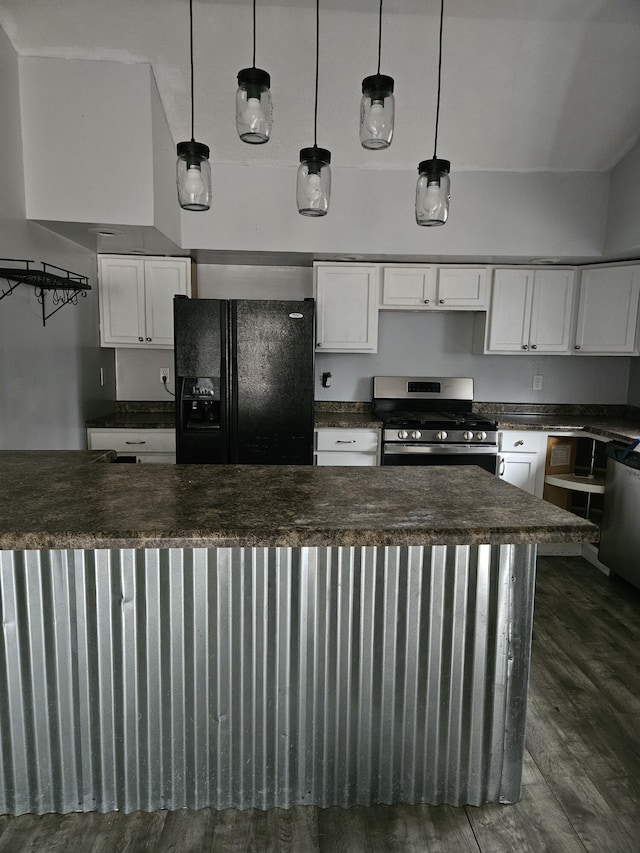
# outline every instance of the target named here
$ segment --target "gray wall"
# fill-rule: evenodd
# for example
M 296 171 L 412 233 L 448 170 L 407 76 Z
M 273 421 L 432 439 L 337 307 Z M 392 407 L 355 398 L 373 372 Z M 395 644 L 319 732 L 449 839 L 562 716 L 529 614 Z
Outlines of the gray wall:
M 0 28 L 0 163 L 0 258 L 27 258 L 51 263 L 89 277 L 93 289 L 76 305 L 63 307 L 43 328 L 40 308 L 32 287 L 20 285 L 13 294 L 0 300 L 0 449 L 76 449 L 85 447 L 84 419 L 110 410 L 115 393 L 115 383 L 113 351 L 98 349 L 98 304 L 95 255 L 25 219 L 25 211 L 17 54 Z M 100 386 L 100 366 L 105 369 L 106 383 Z M 0 292 L 6 290 L 6 282 L 0 279 Z
M 616 166 L 611 173 L 605 248 L 605 252 L 608 257 L 637 257 L 640 253 L 640 195 L 637 190 L 640 179 L 640 144 L 638 142 Z
M 316 354 L 316 400 L 370 400 L 371 377 L 375 375 L 398 374 L 471 376 L 475 378 L 475 396 L 477 400 L 490 401 L 580 403 L 626 403 L 631 358 L 622 357 L 520 356 L 487 356 L 474 353 L 472 347 L 475 313 L 460 312 L 430 313 L 380 311 L 378 354 Z M 278 267 L 198 265 L 198 295 L 207 298 L 303 298 L 312 294 L 312 269 L 299 267 Z M 173 357 L 171 351 L 122 349 L 117 354 L 118 400 L 146 400 L 169 399 L 159 380 L 159 368 L 170 365 L 173 381 Z M 532 392 L 532 374 L 543 374 L 543 392 Z M 322 388 L 320 382 L 322 371 L 333 373 L 330 389 Z

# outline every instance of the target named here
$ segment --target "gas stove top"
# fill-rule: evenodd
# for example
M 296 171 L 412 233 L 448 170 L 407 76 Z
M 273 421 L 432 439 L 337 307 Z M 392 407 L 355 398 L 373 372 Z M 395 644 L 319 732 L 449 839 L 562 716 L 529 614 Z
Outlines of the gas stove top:
M 496 424 L 479 414 L 472 412 L 408 412 L 391 413 L 387 416 L 380 417 L 386 427 L 393 427 L 418 428 L 422 427 L 431 429 L 440 427 L 445 428 L 449 427 L 484 430 L 496 428 Z
M 497 424 L 472 410 L 473 396 L 473 380 L 469 378 L 399 377 L 374 377 L 373 412 L 384 424 L 383 443 L 402 442 L 406 444 L 463 445 L 497 445 Z

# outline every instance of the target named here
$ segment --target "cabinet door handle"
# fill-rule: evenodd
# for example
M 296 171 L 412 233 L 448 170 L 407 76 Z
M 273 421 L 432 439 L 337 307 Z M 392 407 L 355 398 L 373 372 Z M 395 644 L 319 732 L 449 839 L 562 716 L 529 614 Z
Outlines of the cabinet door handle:
M 500 462 L 499 475 L 503 476 L 505 472 L 505 460 L 503 457 Z
M 581 349 L 581 346 L 579 345 L 575 345 L 574 349 L 575 348 L 577 350 Z
M 440 299 L 439 302 L 441 304 L 445 304 L 445 300 L 444 299 Z
M 351 444 L 356 443 L 356 440 L 336 440 L 336 443 L 339 444 Z
M 537 345 L 536 344 L 532 344 L 531 347 L 531 349 L 535 350 L 537 349 Z
M 151 337 L 147 337 L 146 340 L 150 342 L 151 342 L 152 338 Z
M 319 348 L 323 345 L 322 344 L 321 342 L 317 342 L 316 345 L 317 348 Z
M 142 445 L 146 444 L 146 440 L 128 441 L 129 440 L 125 441 L 125 444 L 130 445 Z
M 430 300 L 429 299 L 425 299 L 424 302 L 424 304 L 429 304 L 430 302 Z
M 143 342 L 143 337 L 140 337 L 138 338 L 140 342 Z
M 523 350 L 527 350 L 528 349 L 528 345 L 524 344 L 523 343 L 522 348 Z

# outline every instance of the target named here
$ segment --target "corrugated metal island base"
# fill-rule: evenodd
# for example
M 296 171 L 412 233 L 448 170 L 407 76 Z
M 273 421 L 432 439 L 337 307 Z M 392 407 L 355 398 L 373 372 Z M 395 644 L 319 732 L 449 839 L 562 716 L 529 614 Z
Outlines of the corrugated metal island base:
M 446 544 L 449 533 L 418 529 L 377 532 L 384 544 L 370 545 L 371 531 L 343 514 L 340 537 L 352 545 L 249 545 L 236 530 L 237 546 L 186 547 L 185 509 L 167 527 L 166 541 L 132 547 L 135 529 L 112 507 L 121 542 L 105 548 L 106 531 L 96 518 L 96 548 L 87 547 L 81 505 L 102 483 L 128 486 L 128 519 L 135 525 L 138 499 L 157 515 L 160 497 L 144 478 L 155 478 L 155 490 L 188 476 L 203 488 L 213 475 L 177 474 L 175 466 L 129 475 L 128 466 L 93 465 L 88 490 L 73 497 L 74 476 L 35 478 L 45 493 L 60 479 L 57 501 L 75 500 L 77 505 L 50 511 L 57 532 L 22 533 L 17 516 L 0 537 L 0 594 L 2 629 L 0 652 L 0 814 L 194 808 L 322 806 L 385 803 L 475 804 L 516 801 L 520 794 L 532 620 L 536 546 L 511 533 L 516 543 L 472 542 L 481 533 L 457 530 L 463 544 Z M 288 477 L 306 482 L 304 490 L 292 488 L 298 516 L 309 510 L 310 489 L 372 487 L 380 478 L 353 469 L 310 469 Z M 373 469 L 389 485 L 396 480 L 395 504 L 415 505 L 416 490 L 445 483 L 427 467 L 418 473 Z M 479 471 L 464 475 L 485 507 L 496 486 L 515 513 L 526 509 L 517 490 Z M 589 538 L 592 526 L 551 506 L 546 517 L 556 537 Z M 264 493 L 258 471 L 241 475 L 260 493 L 261 517 L 284 508 L 275 491 Z M 211 518 L 214 500 L 199 493 L 198 518 Z M 13 468 L 17 492 L 28 484 L 28 475 Z M 541 511 L 523 491 L 528 509 Z M 406 544 L 384 543 L 394 537 Z

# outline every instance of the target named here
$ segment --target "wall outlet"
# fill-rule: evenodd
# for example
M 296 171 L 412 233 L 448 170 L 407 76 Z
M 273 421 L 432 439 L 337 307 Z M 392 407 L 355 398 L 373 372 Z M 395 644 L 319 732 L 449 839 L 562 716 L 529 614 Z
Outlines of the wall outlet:
M 533 375 L 532 388 L 535 391 L 541 391 L 543 387 L 543 375 Z
M 169 375 L 170 371 L 169 368 L 160 368 L 160 380 L 162 384 L 168 383 L 169 381 Z

